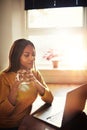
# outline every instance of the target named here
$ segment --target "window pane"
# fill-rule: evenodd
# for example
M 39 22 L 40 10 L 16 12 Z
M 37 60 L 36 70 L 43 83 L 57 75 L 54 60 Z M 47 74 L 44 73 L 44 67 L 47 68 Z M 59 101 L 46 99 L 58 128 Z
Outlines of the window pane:
M 51 61 L 49 61 L 43 58 L 44 54 L 50 49 L 53 49 L 57 51 L 59 56 L 58 58 L 59 62 L 59 69 L 84 69 L 86 65 L 87 62 L 86 57 L 86 50 L 84 40 L 85 42 L 84 37 L 83 12 L 83 8 L 81 7 L 70 7 L 66 8 L 59 8 L 49 9 L 33 10 L 29 10 L 28 13 L 28 19 L 27 23 L 28 27 L 28 38 L 35 44 L 37 56 L 36 59 L 36 64 L 41 67 L 52 67 L 52 65 Z
M 80 26 L 79 27 L 83 25 L 83 16 L 82 18 L 83 14 L 82 16 L 83 12 L 83 8 L 81 7 L 70 7 L 66 8 L 60 8 L 46 9 L 30 10 L 28 12 L 28 27 L 31 28 L 37 28 L 52 27 L 76 27 Z
M 43 68 L 43 66 L 47 68 L 52 67 L 51 65 L 51 61 L 49 61 L 43 58 L 44 54 L 50 49 L 53 49 L 57 51 L 59 56 L 59 69 L 84 69 L 86 60 L 86 54 L 85 45 L 83 44 L 84 42 L 84 38 L 82 33 L 81 32 L 77 34 L 78 33 L 73 33 L 73 34 L 69 32 L 61 32 L 59 35 L 58 33 L 55 35 L 49 35 L 45 36 L 47 35 L 37 36 L 30 36 L 29 38 L 35 45 L 37 53 L 36 53 L 37 55 L 36 60 L 36 64 L 41 67 L 41 64 Z

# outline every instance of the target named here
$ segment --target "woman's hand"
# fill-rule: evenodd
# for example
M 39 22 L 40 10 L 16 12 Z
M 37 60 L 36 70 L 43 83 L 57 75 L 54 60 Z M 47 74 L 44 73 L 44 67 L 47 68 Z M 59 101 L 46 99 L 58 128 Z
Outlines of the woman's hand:
M 43 85 L 38 81 L 34 75 L 31 70 L 19 70 L 18 73 L 18 77 L 17 77 L 19 81 L 24 82 L 29 82 L 27 83 L 33 82 L 35 87 L 37 88 L 37 90 L 41 96 L 44 95 L 45 89 L 44 85 Z
M 15 81 L 9 94 L 8 99 L 9 100 L 11 104 L 15 106 L 17 97 L 18 89 L 19 85 L 21 82 L 22 81 L 18 81 L 16 78 Z
M 17 80 L 21 82 L 25 82 L 28 83 L 33 82 L 33 85 L 37 88 L 37 92 L 38 91 L 40 95 L 44 95 L 45 89 L 43 85 L 38 81 L 34 75 L 31 70 L 23 70 L 25 69 L 21 70 L 18 71 Z
M 33 74 L 34 73 L 30 73 L 29 76 L 29 81 L 34 83 L 34 85 L 37 89 L 40 95 L 43 96 L 45 92 L 45 88 L 44 85 L 39 82 Z

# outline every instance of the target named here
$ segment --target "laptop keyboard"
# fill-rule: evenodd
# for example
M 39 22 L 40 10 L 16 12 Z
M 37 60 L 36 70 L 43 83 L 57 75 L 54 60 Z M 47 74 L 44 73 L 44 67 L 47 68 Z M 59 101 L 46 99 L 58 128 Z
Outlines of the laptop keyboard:
M 49 121 L 57 123 L 60 119 L 61 121 L 61 116 L 62 112 L 59 112 L 57 113 L 54 115 L 52 115 L 48 117 L 47 116 L 47 120 L 49 120 Z

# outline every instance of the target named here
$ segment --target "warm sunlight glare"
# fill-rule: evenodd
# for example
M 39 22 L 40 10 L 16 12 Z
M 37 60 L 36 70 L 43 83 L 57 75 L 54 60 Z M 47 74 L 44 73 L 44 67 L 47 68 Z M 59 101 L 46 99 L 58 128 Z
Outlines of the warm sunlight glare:
M 38 66 L 43 66 L 44 69 L 45 65 L 48 69 L 52 63 L 50 59 L 50 61 L 44 59 L 43 56 L 46 51 L 50 49 L 52 49 L 57 50 L 58 54 L 58 56 L 57 58 L 59 62 L 58 69 L 61 69 L 66 70 L 64 69 L 71 70 L 81 70 L 86 68 L 87 66 L 87 61 L 86 56 L 87 58 L 87 52 L 86 39 L 84 36 L 84 22 L 83 17 L 84 19 L 83 12 L 84 12 L 83 7 L 72 7 L 68 8 L 56 8 L 48 9 L 32 10 L 28 12 L 28 25 L 27 23 L 29 30 L 29 39 L 31 39 L 35 44 L 37 51 L 37 58 L 38 56 L 36 63 L 40 65 Z
M 74 69 L 75 70 L 75 69 L 78 70 L 78 69 L 84 69 L 85 66 L 85 63 L 86 61 L 85 61 L 86 59 L 85 59 L 85 51 L 84 51 L 84 48 L 78 48 L 78 49 L 73 48 L 71 49 L 69 48 L 69 51 L 68 51 L 68 49 L 67 49 L 67 52 L 65 53 L 63 57 L 63 62 L 67 63 L 67 66 L 69 69 Z M 70 51 L 70 52 L 69 52 Z
M 73 70 L 77 69 L 75 70 L 85 69 L 86 63 L 86 49 L 82 41 L 83 41 L 83 37 L 80 33 L 79 31 L 79 34 L 74 34 L 73 36 L 71 32 L 71 35 L 70 32 L 66 31 L 61 31 L 60 36 L 60 44 L 59 44 L 55 47 L 59 49 L 57 50 L 61 50 L 60 52 L 62 55 L 61 59 L 62 63 L 63 64 L 67 67 L 64 68 L 73 69 L 71 70 L 75 69 Z

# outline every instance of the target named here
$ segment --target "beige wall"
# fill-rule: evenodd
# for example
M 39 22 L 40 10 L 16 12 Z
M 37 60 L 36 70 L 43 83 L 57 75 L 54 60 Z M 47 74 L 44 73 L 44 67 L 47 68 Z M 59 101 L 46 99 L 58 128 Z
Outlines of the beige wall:
M 5 69 L 3 68 L 7 67 L 8 63 L 8 55 L 10 47 L 12 44 L 12 42 L 18 38 L 26 37 L 25 36 L 25 17 L 24 4 L 24 0 L 0 0 L 0 70 Z

